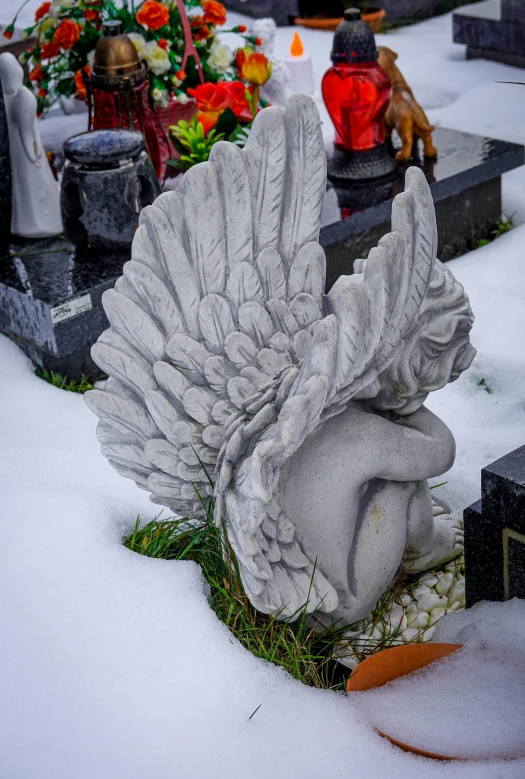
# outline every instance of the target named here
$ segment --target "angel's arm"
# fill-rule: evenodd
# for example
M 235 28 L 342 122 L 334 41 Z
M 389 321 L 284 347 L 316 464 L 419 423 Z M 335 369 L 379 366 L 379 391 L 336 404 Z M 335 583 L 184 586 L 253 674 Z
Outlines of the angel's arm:
M 381 427 L 382 441 L 378 459 L 380 466 L 376 477 L 397 481 L 418 481 L 441 475 L 452 467 L 455 456 L 455 443 L 452 433 L 442 421 L 426 408 L 422 407 L 417 411 L 406 417 L 399 417 L 395 423 L 378 417 L 378 423 Z

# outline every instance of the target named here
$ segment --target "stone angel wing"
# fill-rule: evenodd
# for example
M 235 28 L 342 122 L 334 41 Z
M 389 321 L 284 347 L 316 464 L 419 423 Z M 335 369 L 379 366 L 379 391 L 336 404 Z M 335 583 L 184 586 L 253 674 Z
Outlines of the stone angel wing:
M 142 212 L 129 261 L 114 289 L 104 293 L 103 302 L 110 325 L 91 350 L 94 361 L 110 376 L 104 389 L 87 392 L 85 400 L 100 420 L 96 431 L 104 454 L 117 471 L 151 493 L 151 500 L 187 517 L 203 516 L 203 502 L 214 496 L 216 523 L 223 523 L 237 557 L 245 591 L 256 609 L 293 620 L 301 609 L 329 613 L 337 607 L 338 594 L 317 565 L 304 552 L 294 527 L 279 502 L 279 470 L 312 431 L 330 416 L 341 412 L 352 398 L 362 396 L 393 359 L 414 323 L 428 286 L 436 254 L 436 232 L 432 199 L 423 174 L 416 168 L 407 173 L 407 191 L 395 199 L 392 219 L 394 232 L 382 239 L 356 275 L 340 279 L 327 297 L 324 293 L 326 260 L 318 241 L 326 178 L 326 162 L 320 122 L 314 101 L 298 94 L 288 102 L 286 109 L 268 108 L 258 113 L 244 151 L 224 141 L 214 145 L 209 161 L 189 170 L 179 191 L 164 194 Z

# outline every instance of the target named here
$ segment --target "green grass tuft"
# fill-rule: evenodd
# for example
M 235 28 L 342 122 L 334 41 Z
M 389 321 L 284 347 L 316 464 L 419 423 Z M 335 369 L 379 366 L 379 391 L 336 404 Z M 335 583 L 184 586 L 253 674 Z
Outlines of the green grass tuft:
M 491 237 L 478 240 L 475 245 L 475 248 L 480 248 L 491 243 L 494 240 L 511 230 L 514 226 L 514 214 L 508 217 L 503 215 L 500 221 L 496 222 L 496 227 L 491 232 Z
M 244 592 L 235 555 L 225 535 L 215 524 L 213 516 L 214 504 L 210 499 L 204 520 L 164 519 L 159 516 L 143 526 L 138 516 L 132 533 L 124 539 L 124 545 L 129 549 L 142 555 L 169 560 L 191 560 L 199 564 L 209 588 L 209 602 L 219 619 L 226 624 L 242 645 L 254 655 L 284 668 L 293 677 L 311 687 L 344 691 L 349 670 L 334 659 L 334 654 L 349 644 L 344 633 L 359 633 L 363 626 L 362 622 L 325 629 L 302 606 L 293 622 L 280 621 L 277 616 L 268 616 L 259 612 L 252 606 Z M 418 584 L 421 573 L 411 575 L 401 574 L 377 604 L 372 615 L 373 626 L 378 626 L 395 601 L 399 603 L 402 592 Z M 371 641 L 358 655 L 360 661 L 371 654 L 399 643 L 397 631 L 383 634 L 381 638 Z
M 217 615 L 229 628 L 242 645 L 256 656 L 282 667 L 295 678 L 312 687 L 343 690 L 348 671 L 335 661 L 332 656 L 337 642 L 347 628 L 320 630 L 319 626 L 303 608 L 299 610 L 297 619 L 292 623 L 282 622 L 274 616 L 267 616 L 255 610 L 244 593 L 237 562 L 233 551 L 213 519 L 213 502 L 209 503 L 204 521 L 191 521 L 187 519 L 162 520 L 158 517 L 141 527 L 138 517 L 131 535 L 124 540 L 125 546 L 131 550 L 147 556 L 171 560 L 193 560 L 201 566 L 205 578 L 210 587 L 209 603 Z
M 56 387 L 68 391 L 82 394 L 93 388 L 93 384 L 84 376 L 81 377 L 80 381 L 70 379 L 55 372 L 46 370 L 36 365 L 35 373 L 38 377 L 46 381 Z

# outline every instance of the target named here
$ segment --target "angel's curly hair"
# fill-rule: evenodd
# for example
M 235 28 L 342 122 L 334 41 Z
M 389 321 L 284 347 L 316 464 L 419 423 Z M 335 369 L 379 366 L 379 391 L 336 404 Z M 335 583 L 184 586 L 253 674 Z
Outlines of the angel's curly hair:
M 437 260 L 427 293 L 410 333 L 404 340 L 403 347 L 388 368 L 379 377 L 380 389 L 373 403 L 375 407 L 386 409 L 397 409 L 407 404 L 416 396 L 434 391 L 457 379 L 471 364 L 476 352 L 468 339 L 474 320 L 469 301 L 463 287 L 443 264 Z

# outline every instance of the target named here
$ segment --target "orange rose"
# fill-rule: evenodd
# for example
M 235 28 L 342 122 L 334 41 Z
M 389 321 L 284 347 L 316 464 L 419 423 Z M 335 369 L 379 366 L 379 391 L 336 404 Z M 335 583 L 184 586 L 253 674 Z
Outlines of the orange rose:
M 35 21 L 37 22 L 41 19 L 48 14 L 51 4 L 50 2 L 43 2 L 38 8 L 35 13 Z
M 89 76 L 91 71 L 88 65 L 85 65 L 83 68 L 76 71 L 74 77 L 74 82 L 76 90 L 76 98 L 85 100 L 87 97 L 87 91 L 85 83 L 83 77 L 83 73 Z
M 44 44 L 41 48 L 40 56 L 42 60 L 56 57 L 59 53 L 59 48 L 57 44 L 53 42 L 48 44 Z
M 206 135 L 215 126 L 220 116 L 229 107 L 239 120 L 249 122 L 253 117 L 246 99 L 246 90 L 243 82 L 236 82 L 219 82 L 215 84 L 207 83 L 200 85 L 193 89 L 188 89 L 188 94 L 196 99 L 198 112 L 197 117 L 202 126 Z
M 239 69 L 242 77 L 251 84 L 258 86 L 262 86 L 267 82 L 271 75 L 272 65 L 264 54 L 247 49 L 243 60 Z
M 168 8 L 164 5 L 156 0 L 146 0 L 136 13 L 136 18 L 139 24 L 148 27 L 148 29 L 155 31 L 169 24 L 170 16 Z
M 223 4 L 214 0 L 204 0 L 201 4 L 204 11 L 204 22 L 210 24 L 217 26 L 225 24 L 226 20 L 226 10 Z
M 30 72 L 29 77 L 30 80 L 36 83 L 41 83 L 44 79 L 44 74 L 41 65 L 39 64 Z
M 54 33 L 52 41 L 54 43 L 60 48 L 64 50 L 70 50 L 80 38 L 80 27 L 76 22 L 66 19 L 59 24 Z

